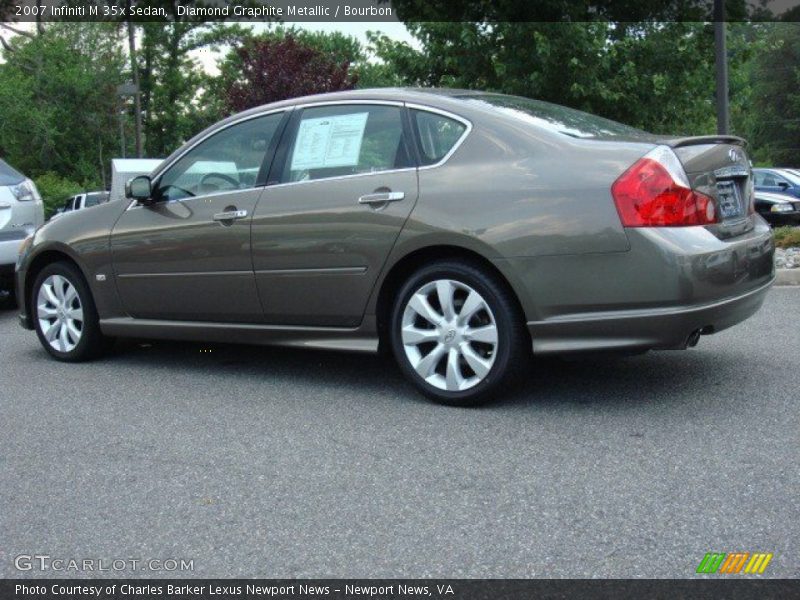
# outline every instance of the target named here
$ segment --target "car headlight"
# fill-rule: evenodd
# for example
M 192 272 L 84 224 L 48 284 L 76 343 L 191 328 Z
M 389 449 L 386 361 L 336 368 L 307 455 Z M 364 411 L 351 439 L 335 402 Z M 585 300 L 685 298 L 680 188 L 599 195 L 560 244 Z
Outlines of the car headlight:
M 34 186 L 30 180 L 26 180 L 10 188 L 12 193 L 18 202 L 30 201 L 34 201 L 36 197 Z
M 770 212 L 776 213 L 789 212 L 793 211 L 793 206 L 789 203 L 780 203 L 778 204 L 773 204 L 770 209 Z

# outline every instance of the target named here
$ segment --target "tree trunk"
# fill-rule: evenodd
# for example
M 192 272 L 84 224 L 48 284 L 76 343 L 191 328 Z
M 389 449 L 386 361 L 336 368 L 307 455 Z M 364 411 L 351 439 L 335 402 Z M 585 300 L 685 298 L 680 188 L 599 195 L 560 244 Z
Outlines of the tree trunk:
M 141 94 L 139 72 L 136 51 L 134 27 L 132 21 L 127 21 L 129 49 L 133 83 L 136 89 L 134 97 L 135 127 L 135 152 L 137 158 L 141 158 L 143 154 L 142 131 L 142 119 Z

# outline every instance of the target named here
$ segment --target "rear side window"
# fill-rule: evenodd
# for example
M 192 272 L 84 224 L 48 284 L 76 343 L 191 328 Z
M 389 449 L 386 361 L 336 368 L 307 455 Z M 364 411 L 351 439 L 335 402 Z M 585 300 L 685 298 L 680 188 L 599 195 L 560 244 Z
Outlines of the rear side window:
M 307 108 L 303 110 L 281 178 L 281 182 L 295 182 L 383 171 L 413 166 L 404 133 L 400 107 L 383 105 L 362 105 L 358 104 Z
M 443 115 L 419 110 L 412 110 L 413 119 L 419 140 L 422 165 L 430 165 L 439 162 L 450 152 L 466 131 L 466 126 L 461 122 Z
M 4 161 L 0 158 L 0 186 L 6 186 L 15 185 L 23 181 L 26 178 L 20 173 L 11 167 Z

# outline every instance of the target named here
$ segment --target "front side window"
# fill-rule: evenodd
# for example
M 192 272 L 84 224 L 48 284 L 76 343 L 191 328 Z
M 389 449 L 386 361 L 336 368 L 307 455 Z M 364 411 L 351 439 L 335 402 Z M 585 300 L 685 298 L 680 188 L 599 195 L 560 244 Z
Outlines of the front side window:
M 294 182 L 383 171 L 413 166 L 404 134 L 401 109 L 395 106 L 375 105 L 346 105 L 342 106 L 328 106 L 304 109 L 281 177 L 281 182 Z
M 157 184 L 156 197 L 162 200 L 178 200 L 215 193 L 247 189 L 256 187 L 257 179 L 268 150 L 279 128 L 283 114 L 277 113 L 248 120 L 228 127 L 200 143 L 164 172 Z
M 442 160 L 456 144 L 465 132 L 466 126 L 461 122 L 440 114 L 417 110 L 412 111 L 414 124 L 419 138 L 421 154 L 421 164 L 426 165 L 434 164 Z

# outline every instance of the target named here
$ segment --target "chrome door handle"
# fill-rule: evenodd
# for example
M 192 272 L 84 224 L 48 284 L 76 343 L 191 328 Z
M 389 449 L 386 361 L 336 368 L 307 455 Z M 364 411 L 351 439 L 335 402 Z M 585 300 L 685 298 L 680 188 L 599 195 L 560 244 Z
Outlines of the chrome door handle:
M 247 210 L 231 210 L 233 211 L 228 211 L 217 213 L 213 215 L 213 220 L 218 221 L 230 221 L 239 219 L 246 218 L 248 213 Z
M 403 200 L 405 196 L 404 192 L 378 192 L 380 193 L 375 193 L 363 195 L 358 198 L 358 202 L 361 204 L 374 204 L 398 201 Z

